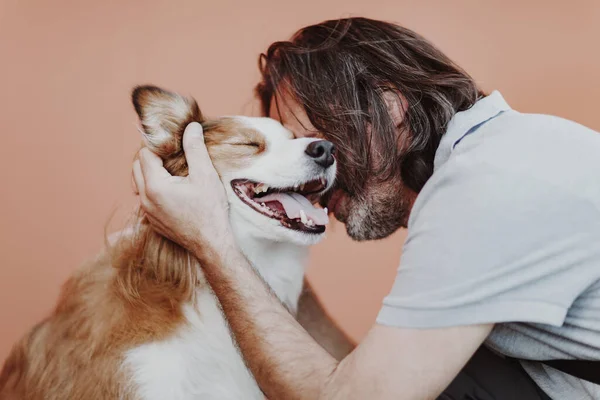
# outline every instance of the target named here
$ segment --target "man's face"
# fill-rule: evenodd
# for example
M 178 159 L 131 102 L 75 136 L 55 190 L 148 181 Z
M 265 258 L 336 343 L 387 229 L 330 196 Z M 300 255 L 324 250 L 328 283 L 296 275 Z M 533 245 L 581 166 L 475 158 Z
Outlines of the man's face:
M 364 189 L 359 195 L 352 195 L 337 183 L 334 188 L 322 201 L 322 205 L 327 207 L 339 221 L 345 223 L 348 235 L 355 240 L 371 240 L 384 238 L 395 232 L 398 228 L 407 226 L 409 214 L 417 194 L 403 186 L 400 176 L 395 176 L 385 181 L 378 180 L 376 176 L 368 176 Z M 317 131 L 310 121 L 303 107 L 290 94 L 282 93 L 276 101 L 272 101 L 269 113 L 269 117 L 279 120 L 285 127 L 294 133 L 295 137 L 322 137 L 331 141 L 326 132 L 322 133 Z M 344 181 L 343 176 L 340 181 Z

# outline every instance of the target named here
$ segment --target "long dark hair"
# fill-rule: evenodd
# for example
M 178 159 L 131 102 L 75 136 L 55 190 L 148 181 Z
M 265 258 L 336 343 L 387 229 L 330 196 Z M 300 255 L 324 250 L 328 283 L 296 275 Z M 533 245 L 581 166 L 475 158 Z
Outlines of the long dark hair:
M 256 92 L 262 103 L 263 114 L 268 115 L 272 102 L 282 90 L 288 91 L 303 106 L 312 124 L 337 146 L 341 186 L 351 193 L 360 193 L 367 179 L 386 179 L 395 174 L 400 174 L 406 187 L 418 192 L 433 173 L 433 161 L 436 150 L 450 120 L 455 113 L 470 108 L 483 93 L 470 76 L 424 38 L 410 30 L 391 23 L 363 18 L 350 18 L 328 21 L 301 29 L 290 40 L 273 43 L 259 59 L 262 81 L 256 86 Z M 383 97 L 385 91 L 400 95 L 399 99 L 408 103 L 403 123 L 395 127 Z M 372 146 L 376 146 L 377 161 L 372 163 Z M 410 133 L 404 143 L 400 143 L 402 131 Z

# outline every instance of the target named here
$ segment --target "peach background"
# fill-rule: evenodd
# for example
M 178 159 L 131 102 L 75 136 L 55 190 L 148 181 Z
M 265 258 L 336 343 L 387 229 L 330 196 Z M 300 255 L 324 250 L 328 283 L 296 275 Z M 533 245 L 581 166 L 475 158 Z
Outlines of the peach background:
M 52 307 L 61 283 L 82 260 L 93 255 L 102 243 L 103 228 L 112 211 L 123 217 L 135 202 L 130 190 L 130 162 L 140 140 L 134 128 L 135 117 L 127 97 L 133 84 L 152 83 L 195 95 L 207 115 L 257 112 L 251 91 L 257 79 L 256 57 L 272 41 L 283 39 L 304 25 L 342 16 L 361 15 L 400 22 L 431 39 L 477 78 L 485 89 L 500 89 L 513 107 L 522 111 L 553 113 L 600 130 L 600 88 L 598 40 L 600 36 L 600 4 L 597 0 L 480 2 L 475 0 L 435 1 L 364 0 L 244 1 L 38 1 L 0 0 L 0 129 L 2 140 L 0 166 L 0 360 L 14 340 Z M 332 314 L 355 339 L 359 340 L 373 321 L 382 298 L 392 283 L 404 237 L 403 232 L 378 243 L 351 244 L 341 225 L 334 225 L 328 240 L 314 251 L 309 274 Z

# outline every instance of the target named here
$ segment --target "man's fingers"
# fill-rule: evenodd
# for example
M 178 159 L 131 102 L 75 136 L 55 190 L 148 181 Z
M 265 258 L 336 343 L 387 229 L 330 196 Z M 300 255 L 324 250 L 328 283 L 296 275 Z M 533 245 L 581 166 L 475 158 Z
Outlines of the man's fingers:
M 148 184 L 148 180 L 156 178 L 167 178 L 171 176 L 167 170 L 163 167 L 163 163 L 162 159 L 148 148 L 145 147 L 140 150 L 139 155 L 140 164 L 144 179 L 146 183 L 146 187 Z
M 163 167 L 162 159 L 157 155 L 147 148 L 143 148 L 139 154 L 139 158 L 142 178 L 144 185 L 144 193 L 146 197 L 156 200 L 156 196 L 159 192 L 162 182 L 166 179 L 172 178 L 171 174 Z M 138 187 L 141 193 L 141 188 Z
M 170 239 L 170 237 L 166 234 L 166 230 L 165 230 L 160 222 L 150 215 L 146 213 L 146 218 L 152 227 L 153 230 L 160 235 L 166 237 Z
M 143 211 L 148 211 L 152 204 L 152 200 L 149 200 L 147 192 L 147 187 L 144 175 L 142 169 L 141 164 L 139 159 L 134 161 L 133 168 L 133 176 L 135 184 L 140 200 L 140 204 Z
M 140 162 L 137 158 L 134 162 L 133 167 L 133 176 L 134 190 L 135 194 L 139 195 L 140 193 L 143 194 L 145 193 L 145 186 L 144 179 L 141 168 L 140 163 Z
M 214 168 L 211 161 L 205 144 L 202 126 L 199 123 L 193 122 L 186 127 L 183 137 L 183 146 L 185 155 L 189 168 L 189 175 L 191 176 L 197 174 L 201 171 L 205 171 L 209 168 Z

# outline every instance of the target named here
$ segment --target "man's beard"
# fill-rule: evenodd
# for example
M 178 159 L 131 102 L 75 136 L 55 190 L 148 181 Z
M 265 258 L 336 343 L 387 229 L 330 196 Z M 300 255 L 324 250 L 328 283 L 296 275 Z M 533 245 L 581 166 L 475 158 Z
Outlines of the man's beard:
M 380 198 L 374 196 L 370 199 L 353 199 L 349 201 L 346 228 L 348 235 L 353 239 L 358 241 L 375 240 L 382 239 L 391 235 L 400 228 L 406 228 L 410 212 L 410 202 L 406 199 L 402 198 L 400 192 Z

